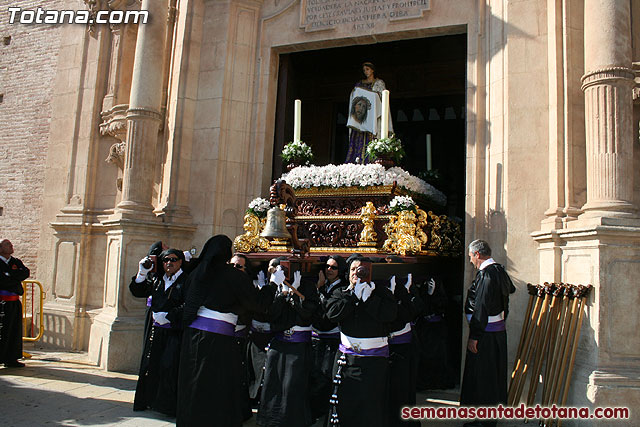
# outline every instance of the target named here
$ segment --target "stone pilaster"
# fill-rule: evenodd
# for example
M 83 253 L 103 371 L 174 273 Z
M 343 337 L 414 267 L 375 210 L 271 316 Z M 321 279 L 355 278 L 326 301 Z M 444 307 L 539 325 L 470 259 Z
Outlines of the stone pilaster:
M 631 55 L 630 2 L 615 0 L 586 0 L 585 5 L 585 64 L 585 74 L 582 79 L 582 88 L 585 93 L 585 113 L 587 168 L 587 202 L 583 207 L 585 217 L 627 217 L 632 215 L 635 209 L 633 202 L 633 173 L 632 90 L 634 83 Z

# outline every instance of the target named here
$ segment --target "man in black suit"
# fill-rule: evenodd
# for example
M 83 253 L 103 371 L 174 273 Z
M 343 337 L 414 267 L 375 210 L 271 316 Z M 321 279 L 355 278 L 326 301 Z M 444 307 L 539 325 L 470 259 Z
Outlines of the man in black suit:
M 29 277 L 30 271 L 20 260 L 12 256 L 14 250 L 11 242 L 7 239 L 2 239 L 0 243 L 0 363 L 4 363 L 6 367 L 25 367 L 24 363 L 18 361 L 22 356 L 22 305 L 19 298 L 23 293 L 22 281 Z

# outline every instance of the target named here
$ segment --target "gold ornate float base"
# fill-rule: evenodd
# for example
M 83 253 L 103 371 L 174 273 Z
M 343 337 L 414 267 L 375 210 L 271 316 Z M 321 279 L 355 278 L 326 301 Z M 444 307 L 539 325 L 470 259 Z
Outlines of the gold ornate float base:
M 298 237 L 309 240 L 310 256 L 338 253 L 346 254 L 353 253 L 410 256 L 444 256 L 448 257 L 462 255 L 463 247 L 463 238 L 459 224 L 444 215 L 439 215 L 433 211 L 426 211 L 417 206 L 415 210 L 405 210 L 393 214 L 389 212 L 389 202 L 397 195 L 408 194 L 393 186 L 374 186 L 331 189 L 315 188 L 296 190 L 295 207 L 295 215 L 288 220 L 297 224 Z M 255 252 L 284 253 L 293 250 L 291 242 L 274 240 L 265 243 L 260 234 L 264 227 L 264 221 L 248 213 L 245 217 L 245 233 L 234 240 L 235 251 L 251 253 Z

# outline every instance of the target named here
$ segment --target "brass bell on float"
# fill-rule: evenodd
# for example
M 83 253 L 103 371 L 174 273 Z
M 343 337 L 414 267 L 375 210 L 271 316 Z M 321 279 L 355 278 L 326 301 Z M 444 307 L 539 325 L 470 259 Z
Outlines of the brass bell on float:
M 286 219 L 284 210 L 278 206 L 274 206 L 267 211 L 266 223 L 264 229 L 260 235 L 263 237 L 281 241 L 291 239 L 291 235 L 286 228 Z

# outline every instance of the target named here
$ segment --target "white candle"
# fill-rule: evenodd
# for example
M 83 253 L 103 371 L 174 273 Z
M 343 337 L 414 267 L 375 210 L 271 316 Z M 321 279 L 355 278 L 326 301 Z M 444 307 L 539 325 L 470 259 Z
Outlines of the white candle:
M 427 133 L 426 138 L 426 154 L 427 170 L 431 170 L 432 168 L 431 144 L 431 135 Z
M 300 141 L 301 119 L 301 101 L 300 99 L 296 99 L 294 105 L 294 136 L 293 141 L 295 142 Z
M 389 109 L 389 90 L 383 90 L 382 95 L 382 107 L 381 130 L 381 138 L 383 139 L 388 137 L 388 131 Z

